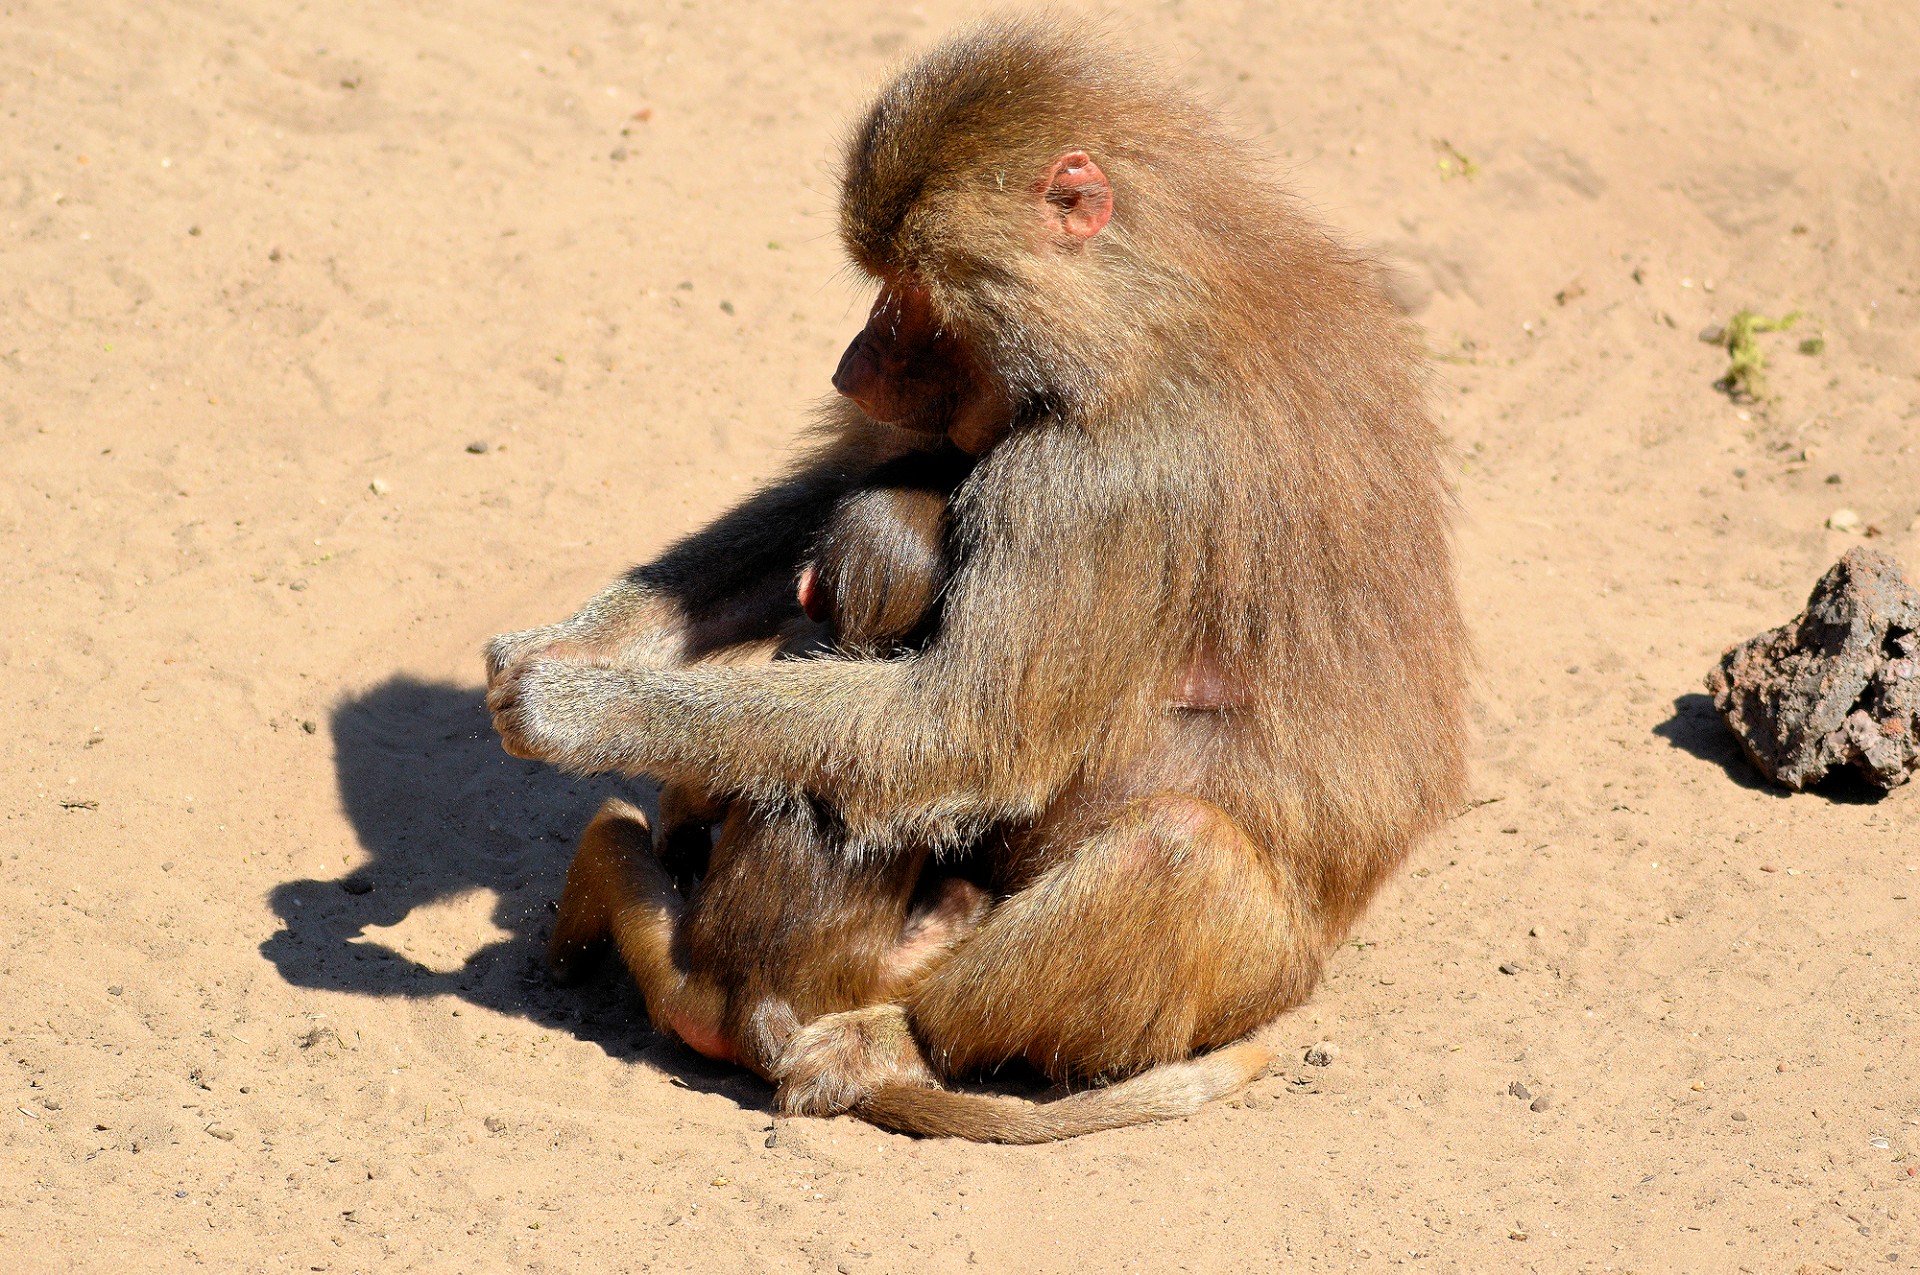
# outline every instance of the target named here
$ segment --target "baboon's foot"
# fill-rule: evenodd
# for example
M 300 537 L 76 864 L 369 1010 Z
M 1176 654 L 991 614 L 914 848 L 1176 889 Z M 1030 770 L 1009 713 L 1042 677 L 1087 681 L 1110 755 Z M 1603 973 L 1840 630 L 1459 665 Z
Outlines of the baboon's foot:
M 937 1082 L 900 1006 L 888 1004 L 826 1015 L 805 1026 L 794 1036 L 780 1062 L 780 1079 L 776 1100 L 784 1114 L 826 1116 L 850 1110 L 884 1086 L 936 1087 Z

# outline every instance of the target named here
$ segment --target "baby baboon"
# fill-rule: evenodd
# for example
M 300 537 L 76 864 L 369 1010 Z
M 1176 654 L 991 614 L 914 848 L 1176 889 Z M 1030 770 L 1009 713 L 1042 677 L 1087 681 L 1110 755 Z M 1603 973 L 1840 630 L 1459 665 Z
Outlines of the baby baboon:
M 730 813 L 792 873 L 810 844 L 828 867 L 772 887 L 749 871 L 702 882 L 702 906 L 781 912 L 772 932 L 823 961 L 861 967 L 863 947 L 836 948 L 835 882 L 967 851 L 991 882 L 994 902 L 976 926 L 953 926 L 935 959 L 897 987 L 872 979 L 849 1008 L 814 1018 L 800 1004 L 768 1071 L 788 1111 L 848 1111 L 900 1130 L 1030 1142 L 1192 1111 L 1257 1072 L 1265 1052 L 1233 1043 L 1310 993 L 1327 956 L 1387 874 L 1460 797 L 1467 644 L 1452 585 L 1439 438 L 1426 414 L 1419 349 L 1363 259 L 1339 246 L 1269 183 L 1257 158 L 1160 77 L 1072 26 L 1017 21 L 983 26 L 934 50 L 886 88 L 853 137 L 843 183 L 841 237 L 882 295 L 834 376 L 845 399 L 836 436 L 808 464 L 551 628 L 497 639 L 490 649 L 490 703 L 506 748 L 575 770 L 641 773 L 743 798 Z M 838 501 L 906 447 L 897 430 L 993 437 L 950 504 L 949 580 L 929 639 L 909 657 L 720 662 L 724 649 L 776 637 L 794 612 L 789 580 Z M 615 844 L 604 816 L 584 839 L 560 922 L 570 942 L 613 934 L 640 977 L 710 978 L 697 945 L 646 941 L 659 878 Z M 950 1092 L 937 1082 L 1020 1058 L 1055 1077 L 1125 1080 L 1045 1105 Z M 754 1030 L 708 1013 L 691 1021 L 717 1052 L 743 1052 Z
M 612 875 L 652 880 L 652 907 L 628 908 L 623 929 L 652 955 L 630 960 L 657 1025 L 711 1056 L 742 1062 L 775 1079 L 779 1058 L 798 1023 L 829 1013 L 897 998 L 982 914 L 986 896 L 947 865 L 927 874 L 924 853 L 904 853 L 884 862 L 848 864 L 814 819 L 782 819 L 688 785 L 668 782 L 660 792 L 660 818 L 650 848 L 643 814 L 623 803 L 610 803 L 591 828 L 570 877 L 549 954 L 556 977 L 566 982 L 584 973 L 614 923 L 604 912 L 610 859 L 625 865 Z M 809 619 L 825 626 L 828 648 L 873 657 L 900 654 L 929 631 L 947 575 L 947 502 L 972 460 L 950 445 L 917 450 L 882 464 L 836 503 L 800 574 L 796 598 Z M 791 655 L 815 650 L 823 639 L 811 633 L 788 644 Z M 711 844 L 709 827 L 725 820 L 718 846 Z

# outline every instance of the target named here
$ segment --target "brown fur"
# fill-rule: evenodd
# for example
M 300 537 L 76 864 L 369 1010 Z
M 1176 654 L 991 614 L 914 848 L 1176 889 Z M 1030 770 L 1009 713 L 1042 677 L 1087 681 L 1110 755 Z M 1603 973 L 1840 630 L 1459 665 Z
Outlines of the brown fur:
M 850 864 L 836 855 L 830 833 L 812 813 L 757 809 L 681 783 L 668 783 L 660 792 L 660 825 L 650 840 L 658 866 L 630 863 L 623 929 L 639 937 L 622 944 L 658 1024 L 706 1052 L 716 1051 L 774 1077 L 793 1029 L 823 1014 L 897 998 L 981 918 L 986 898 L 977 886 L 943 871 L 924 873 L 925 852 Z M 781 649 L 795 656 L 822 644 L 852 655 L 898 654 L 929 631 L 947 575 L 947 499 L 972 460 L 949 445 L 918 450 L 879 466 L 834 506 L 803 570 L 803 590 L 817 590 L 828 618 L 828 633 L 801 635 Z M 575 931 L 594 928 L 615 872 L 591 871 L 570 882 L 549 956 L 557 979 L 566 982 L 584 972 L 594 951 Z M 607 859 L 607 839 L 646 843 L 645 817 L 624 803 L 608 803 L 575 860 Z M 663 871 L 682 887 L 685 903 L 657 890 Z M 710 826 L 724 821 L 717 846 L 709 841 Z
M 1378 289 L 1373 268 L 1305 219 L 1208 115 L 1143 68 L 1069 28 L 1014 22 L 983 27 L 935 50 L 885 90 L 850 146 L 841 221 L 848 252 L 889 291 L 838 375 L 908 427 L 1006 425 L 952 499 L 952 573 L 932 638 L 910 656 L 715 664 L 721 651 L 776 641 L 793 614 L 773 596 L 838 500 L 908 444 L 845 404 L 830 414 L 828 440 L 801 469 L 552 628 L 498 639 L 490 649 L 490 703 L 508 749 L 579 770 L 626 770 L 742 797 L 760 838 L 796 826 L 839 875 L 869 864 L 903 882 L 922 856 L 971 852 L 989 873 L 997 902 L 900 988 L 845 985 L 790 1025 L 772 1067 L 788 1110 L 850 1110 L 895 1128 L 992 1140 L 1063 1136 L 1183 1111 L 1242 1082 L 1258 1055 L 1238 1050 L 1182 1061 L 1241 1037 L 1310 993 L 1327 954 L 1410 845 L 1444 816 L 1462 790 L 1466 641 L 1453 592 L 1438 437 L 1426 414 L 1416 345 Z M 928 1087 L 1018 1058 L 1057 1078 L 1134 1078 L 1040 1108 Z M 767 885 L 743 855 L 738 888 L 821 943 L 833 943 L 832 901 L 806 880 Z M 895 363 L 925 374 L 886 335 L 931 326 L 953 375 L 942 395 L 885 381 Z M 581 875 L 657 933 L 657 879 L 632 864 L 624 885 L 598 867 Z M 1111 186 L 1111 223 L 1051 176 L 1076 154 Z M 658 944 L 631 943 L 608 922 L 639 977 L 669 983 Z M 610 907 L 599 894 L 561 919 L 575 936 Z M 831 1003 L 871 994 L 897 1006 Z M 701 970 L 689 941 L 676 969 Z

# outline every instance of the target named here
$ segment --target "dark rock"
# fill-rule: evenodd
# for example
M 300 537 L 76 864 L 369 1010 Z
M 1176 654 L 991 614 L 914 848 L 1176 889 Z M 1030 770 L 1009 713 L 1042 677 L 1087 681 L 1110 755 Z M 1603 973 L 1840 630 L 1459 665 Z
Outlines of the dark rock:
M 1731 648 L 1706 679 L 1715 704 L 1757 768 L 1770 780 L 1800 792 L 1818 783 L 1835 767 L 1853 765 L 1876 786 L 1887 790 L 1906 782 L 1920 766 L 1920 596 L 1890 556 L 1859 546 L 1848 551 L 1815 586 L 1805 610 L 1796 620 Z
M 1509 1095 L 1524 1102 L 1530 1100 L 1533 1096 L 1526 1086 L 1521 1082 L 1516 1080 L 1510 1083 L 1508 1090 Z

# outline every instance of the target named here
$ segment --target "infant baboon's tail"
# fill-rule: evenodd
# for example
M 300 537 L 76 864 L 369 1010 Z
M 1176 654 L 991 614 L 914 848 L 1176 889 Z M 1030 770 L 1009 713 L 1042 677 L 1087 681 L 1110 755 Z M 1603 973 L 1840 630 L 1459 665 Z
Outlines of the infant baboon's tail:
M 1192 1115 L 1209 1102 L 1235 1092 L 1262 1072 L 1273 1055 L 1265 1047 L 1242 1042 L 1187 1061 L 1159 1065 L 1124 1081 L 1044 1103 L 912 1086 L 886 1086 L 855 1108 L 854 1113 L 881 1127 L 927 1136 L 956 1137 L 974 1141 L 1016 1144 L 1042 1143 L 1120 1127 Z

